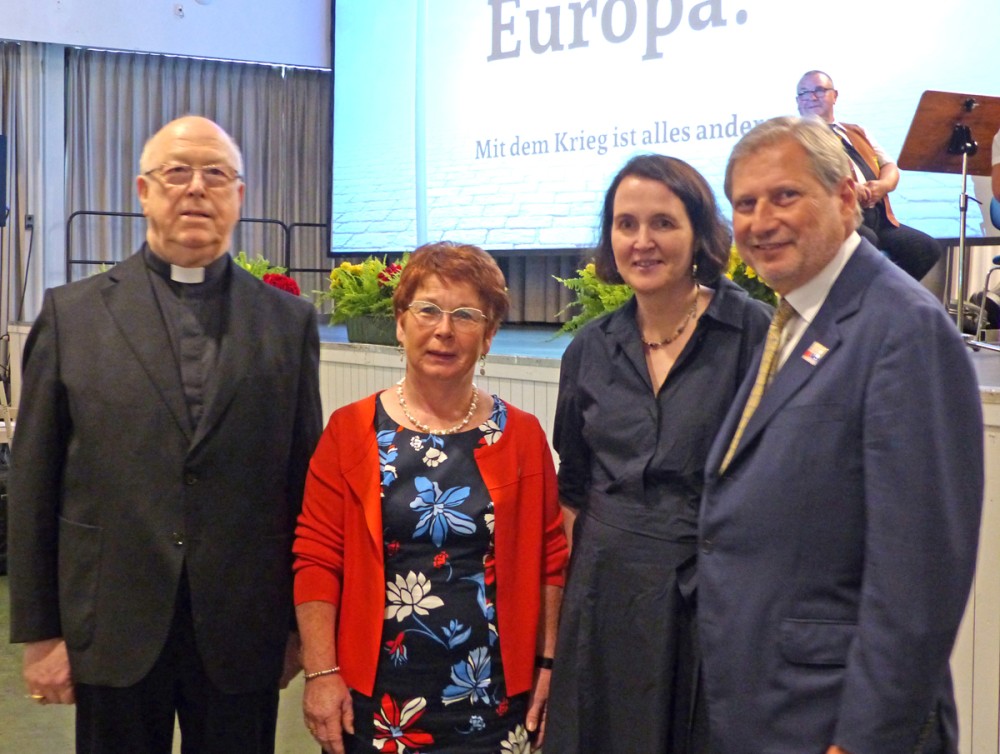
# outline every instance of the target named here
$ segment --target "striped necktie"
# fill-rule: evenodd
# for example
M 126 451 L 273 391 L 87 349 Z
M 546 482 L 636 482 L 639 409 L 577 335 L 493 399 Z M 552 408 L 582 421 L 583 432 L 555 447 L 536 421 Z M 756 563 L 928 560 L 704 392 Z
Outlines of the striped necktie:
M 795 311 L 787 301 L 782 299 L 773 317 L 766 335 L 765 346 L 756 378 L 744 408 L 738 425 L 720 469 L 720 473 L 724 472 L 732 458 L 749 420 L 758 407 L 765 389 L 776 371 L 777 357 L 783 329 Z

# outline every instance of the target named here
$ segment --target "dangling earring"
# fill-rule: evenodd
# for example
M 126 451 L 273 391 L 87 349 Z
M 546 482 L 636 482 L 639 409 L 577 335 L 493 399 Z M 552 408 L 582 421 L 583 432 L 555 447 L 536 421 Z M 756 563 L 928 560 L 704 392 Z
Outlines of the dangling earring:
M 485 363 L 486 365 L 486 353 L 481 354 L 479 361 L 479 373 L 481 377 L 486 375 Z
M 402 344 L 397 344 L 397 350 L 399 355 L 399 359 L 401 363 L 405 361 L 405 351 Z
M 696 261 L 692 264 L 691 275 L 693 279 L 697 278 L 698 269 L 698 265 Z

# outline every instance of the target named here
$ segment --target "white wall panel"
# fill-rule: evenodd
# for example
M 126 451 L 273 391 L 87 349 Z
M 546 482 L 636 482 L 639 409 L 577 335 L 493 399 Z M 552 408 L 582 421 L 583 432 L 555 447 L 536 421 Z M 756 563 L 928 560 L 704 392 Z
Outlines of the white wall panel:
M 0 0 L 0 38 L 78 46 L 326 68 L 331 67 L 331 4 L 328 0 L 108 0 Z

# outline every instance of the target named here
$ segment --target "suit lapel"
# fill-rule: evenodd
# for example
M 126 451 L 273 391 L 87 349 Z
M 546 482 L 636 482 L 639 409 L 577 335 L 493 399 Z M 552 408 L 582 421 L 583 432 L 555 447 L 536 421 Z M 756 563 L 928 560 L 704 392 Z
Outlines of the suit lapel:
M 734 466 L 742 453 L 746 450 L 774 417 L 829 361 L 842 342 L 840 323 L 855 314 L 861 306 L 864 293 L 878 272 L 881 256 L 867 241 L 862 241 L 838 277 L 814 320 L 804 332 L 785 363 L 770 383 L 748 424 L 728 468 Z M 830 350 L 815 365 L 802 357 L 815 341 Z M 739 407 L 739 411 L 730 410 L 729 420 L 734 412 L 738 418 L 746 399 L 733 405 Z M 722 458 L 713 457 L 711 469 L 718 470 Z M 759 356 L 747 379 L 752 383 L 759 360 Z M 745 398 L 747 385 L 746 380 L 740 392 Z
M 248 366 L 253 363 L 264 324 L 260 309 L 261 301 L 254 278 L 236 265 L 231 263 L 229 289 L 226 304 L 226 330 L 221 340 L 218 361 L 206 387 L 204 413 L 194 433 L 192 446 L 197 445 L 220 420 L 246 376 Z
M 749 365 L 742 383 L 737 391 L 730 408 L 713 441 L 706 460 L 706 470 L 710 478 L 717 477 L 723 460 L 734 435 L 744 407 L 751 392 L 764 350 L 764 342 L 758 346 L 754 357 Z M 740 449 L 745 444 L 741 437 Z
M 180 430 L 190 439 L 191 433 L 186 405 L 179 377 L 179 369 L 148 274 L 141 252 L 135 254 L 111 270 L 108 274 L 112 283 L 102 291 L 107 310 L 141 366 L 170 410 Z
M 757 409 L 748 423 L 737 452 L 752 441 L 769 422 L 778 411 L 827 363 L 831 355 L 841 343 L 841 336 L 837 322 L 823 316 L 823 311 L 827 309 L 825 304 L 818 317 L 806 330 L 782 367 L 767 388 Z M 809 363 L 801 356 L 815 341 L 830 349 L 825 357 L 815 365 Z M 826 310 L 831 314 L 836 314 L 831 310 Z

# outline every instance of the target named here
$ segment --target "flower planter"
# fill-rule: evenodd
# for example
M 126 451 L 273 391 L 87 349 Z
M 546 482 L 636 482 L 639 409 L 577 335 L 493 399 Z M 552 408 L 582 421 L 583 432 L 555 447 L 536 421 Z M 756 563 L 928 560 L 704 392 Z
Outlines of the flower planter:
M 396 336 L 396 318 L 380 316 L 359 316 L 346 320 L 348 341 L 355 343 L 365 343 L 393 346 L 398 344 Z

